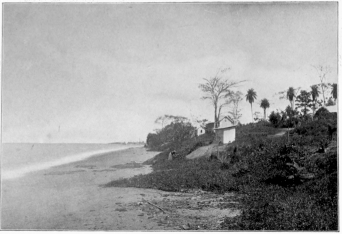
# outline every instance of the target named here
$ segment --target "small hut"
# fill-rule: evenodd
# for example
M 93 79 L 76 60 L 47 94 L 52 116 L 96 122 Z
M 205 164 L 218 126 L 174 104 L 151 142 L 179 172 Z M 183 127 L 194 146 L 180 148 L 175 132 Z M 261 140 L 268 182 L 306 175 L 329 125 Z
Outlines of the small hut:
M 202 127 L 198 127 L 197 130 L 197 136 L 199 136 L 205 133 L 205 129 Z
M 216 136 L 216 142 L 222 142 L 223 144 L 227 144 L 232 142 L 235 141 L 236 133 L 236 126 L 233 120 L 228 116 L 226 116 L 219 122 L 219 126 L 216 128 L 214 128 Z

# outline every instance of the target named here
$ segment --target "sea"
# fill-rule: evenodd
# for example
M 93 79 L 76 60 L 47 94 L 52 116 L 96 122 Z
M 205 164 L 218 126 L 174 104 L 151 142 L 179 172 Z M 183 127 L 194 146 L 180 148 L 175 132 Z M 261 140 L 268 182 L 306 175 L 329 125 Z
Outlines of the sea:
M 126 149 L 134 147 L 142 147 L 142 145 L 134 144 L 72 144 L 68 143 L 58 144 L 30 143 L 3 143 L 1 146 L 1 180 L 8 180 L 21 177 L 28 173 L 47 169 L 52 167 L 70 163 L 83 160 L 90 157 L 107 153 Z

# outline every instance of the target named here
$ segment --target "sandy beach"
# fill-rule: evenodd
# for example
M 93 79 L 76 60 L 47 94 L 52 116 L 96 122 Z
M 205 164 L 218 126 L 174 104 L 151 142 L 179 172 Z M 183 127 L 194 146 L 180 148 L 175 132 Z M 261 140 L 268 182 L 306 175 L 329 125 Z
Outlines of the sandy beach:
M 154 156 L 158 152 L 149 152 L 142 148 L 132 148 L 98 156 L 92 157 L 85 160 L 51 168 L 43 171 L 28 174 L 24 177 L 12 180 L 7 180 L 3 181 L 2 193 L 2 229 L 38 229 L 55 230 L 60 229 L 77 230 L 100 229 L 106 230 L 111 229 L 115 230 L 122 229 L 145 229 L 154 228 L 149 226 L 143 227 L 140 223 L 136 223 L 134 219 L 134 215 L 126 212 L 120 212 L 120 204 L 130 202 L 138 199 L 143 190 L 131 188 L 103 188 L 101 186 L 115 179 L 128 177 L 143 173 L 148 173 L 151 169 L 147 166 L 136 168 L 121 168 L 117 166 L 119 161 L 121 165 L 134 161 L 140 163 Z M 153 197 L 155 191 L 145 191 Z
M 2 200 L 2 229 L 31 230 L 165 230 L 216 229 L 224 217 L 238 215 L 240 211 L 234 208 L 218 208 L 220 201 L 234 206 L 236 202 L 233 194 L 218 195 L 201 191 L 196 191 L 185 193 L 173 193 L 150 189 L 106 187 L 102 186 L 113 180 L 150 172 L 151 168 L 140 163 L 154 156 L 158 152 L 150 152 L 141 147 L 129 149 L 92 157 L 85 160 L 68 164 L 29 174 L 21 178 L 3 181 Z M 227 203 L 227 198 L 232 200 Z

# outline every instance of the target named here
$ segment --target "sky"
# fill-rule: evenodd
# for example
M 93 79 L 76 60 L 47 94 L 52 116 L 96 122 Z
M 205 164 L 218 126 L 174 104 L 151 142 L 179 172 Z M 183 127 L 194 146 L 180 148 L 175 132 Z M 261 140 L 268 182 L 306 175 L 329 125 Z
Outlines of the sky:
M 245 95 L 251 87 L 257 92 L 257 99 L 253 105 L 254 111 L 264 112 L 260 107 L 260 99 L 267 98 L 271 105 L 267 112 L 277 109 L 284 109 L 290 102 L 280 99 L 273 95 L 291 86 L 309 90 L 310 85 L 319 83 L 318 75 L 313 66 L 319 65 L 330 66 L 332 71 L 327 75 L 327 82 L 337 83 L 337 22 L 337 3 L 331 2 L 320 3 L 316 2 L 293 3 L 234 3 L 165 3 L 161 4 L 133 3 L 80 4 L 62 3 L 3 3 L 2 94 L 2 142 L 69 143 L 104 143 L 122 141 L 145 141 L 148 133 L 161 127 L 154 123 L 155 119 L 164 114 L 185 116 L 192 120 L 205 118 L 212 121 L 215 112 L 209 101 L 200 99 L 204 95 L 197 86 L 213 76 L 221 69 L 230 68 L 221 78 L 233 81 L 248 80 L 236 88 Z M 244 100 L 240 104 L 242 112 L 241 123 L 251 122 L 250 104 Z

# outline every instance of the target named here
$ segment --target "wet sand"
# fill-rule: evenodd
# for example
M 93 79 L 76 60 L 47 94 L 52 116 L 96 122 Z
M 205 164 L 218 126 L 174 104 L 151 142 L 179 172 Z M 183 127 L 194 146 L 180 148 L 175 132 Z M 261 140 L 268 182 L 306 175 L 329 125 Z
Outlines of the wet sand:
M 154 156 L 158 152 L 149 152 L 142 148 L 133 148 L 119 151 L 99 156 L 95 156 L 82 161 L 72 163 L 29 174 L 21 178 L 3 181 L 2 188 L 2 198 L 1 229 L 6 230 L 122 230 L 128 231 L 133 230 L 218 230 L 225 217 L 234 217 L 240 214 L 239 205 L 236 195 L 232 193 L 220 194 L 215 194 L 198 190 L 188 191 L 183 193 L 167 192 L 151 189 L 104 187 L 102 186 L 113 180 L 150 172 L 151 168 L 140 163 Z
M 140 217 L 137 209 L 129 210 L 122 207 L 126 204 L 139 202 L 142 198 L 147 199 L 160 195 L 159 191 L 154 190 L 131 188 L 104 188 L 103 185 L 113 180 L 150 172 L 151 168 L 147 166 L 140 167 L 136 165 L 152 157 L 158 152 L 149 152 L 142 148 L 133 148 L 119 151 L 89 158 L 85 160 L 51 168 L 46 170 L 28 174 L 24 177 L 11 180 L 2 181 L 2 202 L 1 225 L 2 229 L 30 230 L 34 229 L 45 230 L 136 230 L 161 229 L 159 225 L 145 217 Z M 126 164 L 132 166 L 117 166 Z M 136 163 L 127 164 L 133 161 Z

